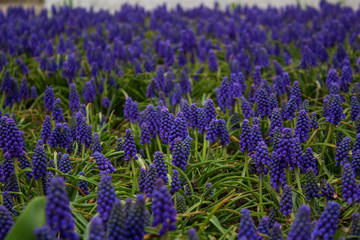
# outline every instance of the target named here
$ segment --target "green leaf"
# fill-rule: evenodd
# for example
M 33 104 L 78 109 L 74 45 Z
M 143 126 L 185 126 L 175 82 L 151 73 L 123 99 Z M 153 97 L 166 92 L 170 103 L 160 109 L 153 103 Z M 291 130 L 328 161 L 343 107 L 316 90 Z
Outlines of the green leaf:
M 45 217 L 45 211 L 46 197 L 37 197 L 32 199 L 28 205 L 16 221 L 15 224 L 9 233 L 5 240 L 36 240 L 34 233 L 34 229 L 42 226 L 46 224 Z

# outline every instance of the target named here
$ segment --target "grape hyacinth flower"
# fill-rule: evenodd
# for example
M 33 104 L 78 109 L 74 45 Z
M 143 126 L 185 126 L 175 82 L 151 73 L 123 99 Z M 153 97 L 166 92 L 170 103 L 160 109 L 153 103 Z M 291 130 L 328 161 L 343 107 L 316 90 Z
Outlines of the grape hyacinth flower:
M 140 140 L 140 144 L 151 144 L 150 138 L 150 134 L 148 126 L 146 122 L 142 123 L 141 127 Z
M 302 105 L 301 92 L 300 85 L 299 87 L 299 82 L 297 81 L 296 80 L 293 84 L 291 91 L 291 94 L 290 95 L 295 97 L 298 108 Z
M 283 240 L 283 234 L 280 228 L 281 225 L 277 222 L 275 222 L 272 228 L 272 231 L 270 240 Z
M 61 104 L 61 100 L 58 98 L 54 101 L 52 111 L 52 119 L 57 122 L 64 122 L 65 120 L 63 115 L 63 111 L 60 105 Z
M 284 216 L 288 216 L 291 214 L 293 205 L 292 200 L 292 191 L 291 186 L 285 185 L 283 191 L 283 193 L 281 197 L 280 208 L 280 210 Z
M 90 224 L 88 240 L 101 240 L 106 239 L 105 236 L 105 231 L 103 223 L 100 217 L 98 216 L 96 216 L 91 219 Z
M 276 221 L 276 216 L 277 218 L 276 213 L 276 212 L 274 208 L 275 207 L 270 207 L 269 216 L 269 227 L 272 228 Z
M 25 154 L 25 153 L 19 157 L 20 166 L 22 170 L 27 169 L 25 168 L 30 168 L 32 167 L 30 163 Z M 27 176 L 29 180 L 33 177 L 33 173 L 31 172 L 25 172 L 25 173 Z M 1 172 L 0 174 L 1 176 Z
M 360 196 L 359 195 L 359 189 L 356 183 L 355 175 L 349 163 L 345 163 L 343 167 L 342 178 L 341 177 L 342 183 L 342 189 L 343 199 L 351 206 L 354 202 L 358 202 Z
M 62 127 L 61 123 L 56 123 L 56 125 L 53 131 L 52 131 L 48 141 L 49 146 L 52 148 L 56 147 L 60 147 L 62 142 L 62 138 L 61 135 L 62 131 Z
M 124 116 L 129 122 L 133 123 L 137 121 L 139 117 L 138 103 L 135 101 L 133 101 L 131 97 L 127 97 L 125 103 L 124 112 Z
M 291 119 L 295 118 L 295 112 L 297 107 L 296 100 L 295 96 L 291 95 L 290 98 L 290 99 L 285 109 L 284 110 L 284 116 L 283 116 L 285 120 L 293 120 Z
M 1 228 L 0 235 L 0 239 L 5 239 L 6 236 L 9 231 L 12 227 L 14 223 L 12 218 L 7 208 L 1 205 L 0 206 L 0 220 L 1 218 L 0 225 L 0 230 Z
M 223 112 L 226 112 L 226 109 L 231 109 L 232 107 L 232 101 L 230 97 L 231 96 L 232 96 L 230 87 L 228 77 L 224 77 L 221 84 L 219 89 L 217 89 L 216 95 L 218 104 L 220 108 Z
M 176 117 L 174 121 L 174 124 L 172 125 L 168 139 L 170 144 L 170 150 L 173 150 L 174 144 L 176 139 L 178 138 L 182 140 L 183 140 L 188 136 L 188 132 L 185 124 L 186 124 L 184 120 L 178 117 Z
M 113 205 L 117 198 L 114 188 L 112 184 L 112 176 L 110 175 L 102 175 L 100 182 L 98 186 L 97 203 L 97 210 L 101 219 L 102 219 L 103 223 L 106 224 L 110 216 L 111 210 Z
M 54 233 L 62 238 L 67 239 L 77 239 L 80 237 L 74 232 L 75 224 L 74 220 L 72 216 L 68 198 L 63 179 L 60 177 L 56 177 L 51 180 L 50 185 L 48 191 L 46 204 L 45 209 L 46 214 L 45 214 L 47 225 L 50 226 Z
M 358 212 L 354 212 L 352 216 L 352 222 L 350 227 L 350 231 L 352 236 L 358 236 L 356 237 L 360 236 L 360 214 Z
M 145 183 L 144 192 L 148 198 L 152 197 L 153 189 L 154 191 L 155 184 L 157 177 L 156 167 L 155 164 L 151 164 L 150 163 L 149 168 L 146 172 L 146 179 Z
M 172 153 L 173 158 L 172 159 L 172 163 L 176 166 L 180 168 L 181 170 L 185 171 L 187 165 L 187 161 L 188 159 L 185 153 L 185 149 L 183 145 L 183 142 L 181 138 L 176 138 L 174 142 Z
M 335 155 L 336 165 L 339 166 L 343 166 L 344 164 L 348 162 L 348 157 L 350 149 L 350 143 L 351 141 L 350 137 L 345 137 L 341 142 L 339 146 L 336 150 L 336 157 Z
M 70 84 L 69 99 L 69 107 L 72 112 L 77 112 L 79 110 L 80 106 L 80 98 L 74 84 Z
M 315 171 L 316 176 L 318 173 L 316 163 L 313 152 L 311 147 L 309 147 L 305 150 L 305 154 L 302 157 L 301 163 L 299 166 L 299 167 L 304 175 L 310 167 L 311 168 Z
M 319 219 L 316 224 L 313 232 L 312 232 L 311 240 L 320 239 L 328 240 L 333 239 L 333 238 L 337 229 L 338 221 L 340 210 L 340 205 L 334 201 L 330 201 L 327 205 L 325 209 L 322 213 Z
M 351 99 L 351 120 L 354 121 L 355 121 L 357 116 L 358 116 L 360 112 L 360 108 L 359 103 L 356 96 L 352 96 Z
M 230 138 L 229 131 L 228 131 L 226 123 L 224 119 L 218 119 L 217 122 L 217 133 L 220 140 L 220 145 L 223 146 L 227 146 L 230 142 Z
M 69 172 L 70 172 L 72 168 L 69 155 L 65 153 L 62 157 L 60 162 L 58 164 L 58 170 L 65 174 L 69 174 Z
M 150 105 L 147 106 L 146 111 L 146 122 L 148 126 L 150 133 L 151 138 L 155 137 L 159 132 L 160 127 L 159 122 L 160 124 L 160 117 L 154 106 L 150 104 Z
M 48 225 L 45 225 L 39 228 L 34 229 L 34 234 L 36 238 L 36 239 L 47 240 L 51 240 L 56 239 L 55 235 L 52 230 Z
M 174 194 L 179 191 L 179 190 L 182 186 L 181 187 L 181 182 L 180 180 L 178 171 L 175 169 L 173 169 L 173 176 L 172 176 L 170 192 L 172 194 Z
M 11 118 L 7 118 L 4 128 L 5 128 L 2 136 L 3 146 L 3 152 L 9 152 L 11 158 L 16 157 L 18 157 L 22 155 L 24 151 L 23 148 L 24 145 L 23 138 L 20 131 L 19 131 L 15 121 Z
M 279 187 L 283 186 L 286 182 L 285 168 L 281 165 L 280 159 L 279 159 L 277 154 L 276 151 L 273 151 L 272 155 L 271 153 L 270 164 L 270 172 L 271 186 L 278 190 Z
M 154 153 L 154 160 L 153 162 L 155 165 L 156 166 L 157 178 L 161 178 L 166 185 L 168 181 L 167 173 L 168 173 L 166 164 L 165 163 L 164 157 L 162 153 L 163 152 L 158 151 Z
M 95 159 L 100 171 L 100 174 L 103 175 L 110 174 L 116 171 L 116 170 L 111 163 L 104 155 L 99 152 L 94 152 L 96 153 L 93 153 L 92 157 Z
M 46 143 L 49 138 L 51 134 L 51 123 L 50 116 L 48 115 L 46 115 L 45 119 L 42 126 L 41 134 L 41 138 L 45 144 Z
M 310 124 L 310 128 L 314 130 L 319 128 L 318 123 L 317 115 L 314 111 L 311 115 Z
M 217 58 L 213 49 L 210 49 L 208 53 L 208 66 L 210 71 L 212 72 L 216 72 L 218 69 L 218 65 Z
M 312 168 L 308 168 L 305 175 L 306 183 L 304 187 L 305 189 L 306 194 L 306 198 L 309 200 L 313 198 L 318 198 L 320 197 L 319 193 L 320 191 L 317 182 L 314 170 Z
M 250 215 L 250 211 L 247 209 L 242 209 L 241 214 L 242 212 L 239 228 L 238 239 L 247 239 L 256 240 L 257 238 L 257 234 L 255 229 L 253 220 L 251 216 Z
M 209 124 L 215 117 L 216 119 L 216 112 L 213 101 L 211 100 L 213 99 L 207 99 L 205 102 L 204 108 L 202 109 L 204 109 L 207 121 Z
M 121 239 L 119 240 L 125 239 L 126 231 L 125 233 L 126 223 L 126 219 L 124 218 L 124 214 L 122 204 L 120 200 L 116 199 L 112 206 L 111 213 L 108 220 L 107 225 L 107 234 L 106 239 L 111 240 L 112 240 Z
M 129 162 L 132 158 L 136 160 L 139 158 L 136 156 L 137 152 L 135 144 L 135 141 L 133 137 L 132 133 L 130 129 L 126 129 L 125 133 L 124 148 L 124 154 L 126 161 L 128 161 Z
M 270 115 L 270 106 L 269 97 L 268 93 L 265 88 L 261 88 L 258 93 L 258 95 L 256 101 L 258 107 L 258 111 L 261 118 L 265 118 L 265 117 Z
M 341 104 L 341 99 L 340 95 L 334 94 L 335 95 L 330 95 L 329 105 L 327 117 L 327 121 L 335 125 L 338 125 L 340 122 L 342 118 L 344 118 L 343 108 Z
M 295 149 L 294 148 L 292 135 L 291 130 L 290 128 L 284 128 L 282 131 L 281 137 L 278 144 L 277 151 L 278 156 L 280 160 L 281 164 L 282 167 L 285 168 L 290 165 L 291 166 L 293 166 L 294 160 Z
M 300 139 L 301 143 L 305 143 L 309 138 L 310 120 L 305 110 L 301 110 L 300 109 L 299 114 L 297 121 L 294 135 L 298 137 Z
M 254 116 L 254 113 L 249 102 L 247 101 L 245 97 L 242 97 L 241 100 L 241 106 L 242 112 L 245 118 L 248 119 L 249 119 Z
M 176 211 L 167 188 L 163 183 L 161 179 L 156 180 L 156 186 L 154 191 L 152 195 L 153 199 L 152 200 L 153 224 L 154 228 L 161 224 L 161 226 L 159 233 L 161 236 L 165 234 L 169 231 L 176 230 Z
M 212 183 L 210 182 L 206 184 L 205 187 L 204 194 L 205 192 L 204 199 L 207 200 L 213 196 L 215 191 L 214 190 L 212 187 Z M 211 199 L 213 200 L 209 200 L 213 202 L 215 200 Z
M 262 142 L 259 142 L 256 148 L 255 152 L 252 156 L 252 160 L 255 165 L 255 167 L 258 175 L 259 174 L 267 174 L 268 170 L 268 169 L 265 167 L 270 165 L 270 159 L 268 155 L 268 148 L 264 141 L 260 141 Z
M 9 193 L 8 191 L 4 191 L 2 194 L 3 202 L 3 206 L 5 206 L 8 210 L 11 213 L 15 216 L 17 216 L 17 214 L 13 209 L 12 197 Z
M 3 175 L 4 181 L 8 181 L 10 177 L 15 171 L 15 170 L 14 166 L 13 161 L 9 153 L 7 152 L 5 152 L 3 156 Z
M 101 143 L 99 135 L 97 132 L 95 132 L 93 138 L 91 146 L 91 150 L 94 152 L 100 152 L 101 154 L 102 150 Z
M 311 224 L 310 209 L 307 205 L 301 205 L 299 209 L 297 215 L 296 213 L 295 219 L 288 233 L 288 239 L 290 240 L 303 239 L 308 239 L 311 235 L 312 228 Z
M 336 199 L 334 197 L 335 191 L 333 187 L 330 183 L 328 183 L 324 180 L 323 179 L 323 183 L 321 187 L 321 191 L 320 196 L 321 196 L 327 199 L 328 200 L 332 200 Z
M 142 168 L 141 167 L 139 174 L 138 182 L 139 190 L 140 192 L 144 192 L 145 191 L 146 183 L 146 177 L 147 173 L 146 169 Z
M 33 176 L 35 180 L 43 177 L 46 175 L 47 166 L 47 162 L 46 155 L 45 151 L 43 147 L 43 141 L 40 139 L 39 139 L 34 151 L 34 153 L 32 157 L 32 162 L 31 160 L 33 167 Z
M 83 98 L 86 102 L 87 103 L 94 103 L 94 102 L 96 98 L 96 93 L 95 80 L 93 79 L 90 81 L 86 82 L 84 87 L 83 88 L 82 94 Z
M 240 152 L 243 153 L 247 150 L 250 150 L 252 144 L 251 137 L 251 130 L 250 125 L 247 119 L 244 119 L 242 124 L 241 127 L 241 132 L 239 144 Z
M 189 240 L 199 240 L 196 230 L 194 228 L 190 228 L 188 231 L 188 236 Z
M 146 213 L 147 211 L 145 207 L 145 200 L 144 195 L 140 194 L 141 195 L 137 195 L 135 203 L 133 204 L 132 205 L 127 217 L 126 224 L 126 239 L 142 240 L 144 238 L 146 221 Z
M 259 240 L 262 240 L 263 238 L 263 236 L 269 236 L 270 234 L 269 221 L 268 217 L 262 217 L 262 218 L 257 229 L 257 232 L 259 236 L 258 237 Z
M 165 107 L 163 107 L 161 111 L 160 124 L 160 132 L 159 134 L 160 138 L 164 144 L 167 144 L 172 125 L 174 124 L 174 116 L 168 112 L 170 111 Z
M 29 89 L 27 81 L 25 77 L 22 80 L 20 90 L 20 94 L 22 98 L 26 100 L 27 99 L 29 98 Z
M 55 98 L 53 90 L 51 85 L 49 86 L 47 86 L 44 94 L 44 108 L 48 111 L 46 112 L 50 112 L 53 108 L 53 105 L 55 101 Z
M 89 194 L 88 189 L 88 182 L 85 181 L 80 179 L 78 183 L 79 190 L 79 194 L 84 195 L 84 196 Z M 85 173 L 83 172 L 81 172 L 77 175 L 84 177 L 85 177 Z
M 256 118 L 254 118 L 253 121 L 253 126 L 251 132 L 251 146 L 249 150 L 249 155 L 253 153 L 256 149 L 256 148 L 260 142 L 264 141 L 263 139 L 261 130 L 259 124 L 254 122 L 258 119 Z

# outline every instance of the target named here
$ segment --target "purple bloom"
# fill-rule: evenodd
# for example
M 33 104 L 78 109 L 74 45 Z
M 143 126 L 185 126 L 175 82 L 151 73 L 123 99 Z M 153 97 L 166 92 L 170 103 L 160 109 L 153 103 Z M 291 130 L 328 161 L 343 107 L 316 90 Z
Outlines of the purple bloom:
M 12 218 L 7 208 L 3 206 L 0 206 L 0 220 L 1 218 L 0 225 L 1 230 L 0 233 L 0 239 L 5 239 L 6 236 L 9 231 L 12 227 L 14 223 Z
M 157 177 L 156 167 L 155 164 L 151 164 L 150 163 L 149 168 L 146 172 L 146 180 L 144 184 L 145 184 L 144 189 L 144 193 L 145 193 L 147 197 L 152 197 L 152 195 Z
M 290 240 L 303 239 L 308 239 L 311 234 L 312 226 L 311 224 L 310 209 L 307 205 L 301 205 L 299 209 L 297 215 L 296 213 L 295 219 L 292 225 L 288 234 L 288 239 Z
M 145 205 L 145 199 L 143 195 L 137 195 L 135 203 L 132 206 L 128 214 L 126 222 L 126 239 L 142 240 L 144 238 L 146 222 L 146 213 L 147 211 Z
M 49 138 L 48 143 L 51 148 L 57 147 L 61 147 L 62 140 L 61 137 L 62 127 L 61 123 L 56 123 L 56 125 Z
M 215 117 L 216 119 L 216 112 L 213 101 L 211 100 L 213 99 L 207 99 L 205 102 L 204 109 L 206 118 L 208 123 L 210 123 Z M 185 112 L 184 113 L 185 115 Z
M 339 166 L 343 166 L 344 164 L 348 162 L 348 157 L 350 149 L 350 143 L 351 141 L 350 137 L 345 137 L 341 142 L 339 146 L 336 150 L 336 157 L 335 155 L 336 165 Z
M 274 135 L 275 128 L 277 128 L 281 130 L 283 129 L 283 125 L 282 118 L 281 116 L 278 108 L 274 108 L 271 115 L 270 122 L 270 128 L 269 133 L 271 138 L 273 138 L 273 133 Z
M 53 105 L 55 101 L 55 98 L 53 90 L 51 85 L 49 86 L 47 86 L 44 94 L 44 108 L 48 110 L 46 111 L 49 112 L 53 109 Z
M 277 149 L 277 153 L 281 163 L 281 167 L 285 168 L 290 165 L 291 166 L 293 165 L 294 159 L 295 150 L 294 148 L 291 130 L 290 128 L 284 128 L 282 131 L 281 137 L 278 144 Z
M 291 186 L 285 185 L 284 188 L 283 193 L 281 197 L 280 208 L 280 210 L 284 216 L 288 216 L 291 214 L 293 205 L 292 200 L 292 190 Z
M 299 84 L 298 80 L 297 82 L 296 80 L 293 84 L 291 92 L 291 96 L 294 96 L 296 100 L 297 105 L 298 109 L 302 104 L 301 94 L 301 90 Z
M 257 229 L 257 233 L 262 235 L 262 236 L 258 236 L 258 240 L 262 240 L 263 238 L 263 235 L 268 236 L 270 235 L 270 230 L 269 221 L 268 217 L 262 217 L 262 218 Z
M 330 70 L 329 68 L 328 75 L 326 81 L 326 85 L 328 89 L 329 89 L 332 84 L 337 84 L 339 83 L 339 79 L 338 74 L 336 70 L 337 69 L 332 68 Z
M 242 97 L 241 100 L 241 104 L 242 112 L 245 118 L 248 119 L 254 116 L 254 113 L 249 102 L 247 101 L 245 97 Z
M 349 163 L 345 163 L 343 167 L 342 178 L 341 177 L 342 183 L 342 189 L 343 199 L 350 205 L 359 200 L 359 189 L 356 183 L 355 175 L 350 164 Z
M 310 46 L 305 45 L 301 50 L 302 59 L 301 60 L 299 64 L 299 68 L 300 67 L 303 69 L 307 69 L 313 67 L 315 67 L 318 63 L 316 57 L 316 56 L 313 52 L 309 47 Z
M 45 119 L 42 126 L 41 134 L 41 138 L 45 144 L 46 143 L 49 138 L 51 134 L 51 123 L 50 116 L 48 115 L 46 115 Z
M 129 161 L 130 161 L 131 158 L 133 158 L 136 160 L 139 158 L 136 156 L 137 152 L 135 144 L 135 141 L 133 137 L 132 133 L 130 129 L 126 129 L 124 144 L 124 155 L 126 160 Z
M 152 78 L 149 83 L 146 90 L 146 97 L 149 98 L 153 98 L 155 97 L 156 83 L 155 78 Z
M 94 102 L 96 98 L 96 93 L 95 80 L 93 79 L 90 81 L 86 82 L 84 87 L 83 88 L 82 95 L 84 99 L 87 103 L 94 103 Z
M 268 170 L 268 169 L 265 167 L 270 165 L 270 159 L 268 155 L 269 154 L 267 145 L 266 145 L 264 141 L 260 141 L 262 142 L 259 142 L 255 150 L 255 152 L 252 156 L 252 161 L 255 165 L 255 167 L 258 175 L 259 174 L 267 174 Z
M 340 79 L 340 86 L 342 91 L 344 92 L 348 92 L 349 83 L 351 83 L 353 79 L 353 73 L 350 66 L 348 66 L 344 65 L 342 69 L 342 73 Z
M 100 174 L 103 175 L 110 174 L 116 171 L 116 170 L 111 163 L 104 155 L 99 152 L 94 152 L 96 153 L 93 153 L 92 157 L 95 159 L 100 171 Z
M 160 118 L 159 113 L 155 110 L 154 106 L 150 104 L 150 105 L 147 106 L 146 111 L 146 122 L 148 126 L 151 138 L 156 136 L 159 132 L 160 127 L 159 122 L 160 124 Z
M 5 152 L 3 158 L 3 173 L 4 181 L 8 181 L 10 177 L 15 171 L 13 161 L 9 153 L 7 152 Z
M 191 85 L 187 74 L 185 70 L 183 69 L 180 74 L 180 78 L 179 82 L 182 90 L 182 94 L 186 94 L 189 93 L 190 95 L 191 91 Z
M 210 49 L 208 53 L 208 67 L 211 72 L 216 72 L 218 69 L 218 64 L 216 55 L 214 51 L 215 50 Z
M 125 103 L 124 112 L 124 116 L 129 122 L 130 120 L 132 124 L 133 123 L 138 120 L 139 116 L 138 104 L 135 100 L 134 102 L 131 97 L 127 97 Z
M 162 66 L 160 66 L 162 65 L 158 66 L 156 73 L 155 80 L 156 84 L 156 88 L 160 91 L 164 91 L 165 87 L 165 81 L 164 70 Z
M 309 168 L 312 168 L 315 172 L 316 176 L 318 173 L 316 165 L 316 161 L 314 157 L 313 152 L 311 148 L 312 147 L 308 147 L 305 152 L 306 153 L 302 156 L 302 160 L 300 166 L 299 166 L 302 172 L 303 173 L 305 174 Z
M 360 111 L 360 107 L 356 96 L 352 96 L 351 101 L 351 120 L 354 121 L 355 121 L 357 116 L 359 115 Z
M 275 222 L 275 223 L 272 227 L 271 240 L 282 240 L 283 238 L 283 234 L 280 228 L 281 225 L 277 222 Z
M 247 209 L 242 209 L 241 214 L 242 212 L 239 228 L 238 239 L 242 239 L 255 240 L 257 239 L 257 236 L 252 217 L 250 215 L 250 211 Z
M 328 240 L 333 239 L 337 229 L 338 221 L 340 210 L 340 205 L 334 201 L 330 201 L 327 205 L 325 209 L 322 213 L 320 217 L 315 226 L 314 230 L 312 234 L 311 239 L 317 239 L 322 238 L 320 239 Z
M 126 240 L 125 236 L 126 234 L 125 230 L 126 226 L 126 219 L 124 218 L 124 214 L 122 204 L 120 200 L 116 199 L 112 206 L 110 217 L 109 217 L 107 225 L 107 235 L 106 239 L 113 240 L 117 239 L 118 240 Z
M 141 167 L 139 174 L 138 183 L 139 187 L 139 191 L 142 192 L 144 192 L 146 188 L 146 181 L 147 173 L 146 169 L 142 168 Z
M 305 143 L 309 138 L 310 120 L 305 110 L 301 110 L 300 109 L 299 114 L 297 121 L 294 135 L 300 139 L 301 143 Z
M 99 240 L 106 239 L 105 236 L 105 232 L 103 223 L 100 217 L 98 216 L 96 216 L 92 218 L 90 222 L 89 234 L 88 239 L 91 240 Z
M 319 192 L 320 192 L 316 178 L 315 173 L 315 172 L 311 167 L 309 168 L 308 168 L 305 175 L 305 179 L 306 179 L 304 187 L 306 194 L 307 201 L 308 200 L 310 200 L 314 198 L 318 198 L 320 197 Z
M 101 143 L 99 135 L 97 132 L 95 132 L 93 138 L 91 146 L 91 150 L 94 152 L 100 152 L 101 154 L 102 150 Z
M 79 110 L 80 106 L 80 98 L 74 84 L 70 84 L 69 99 L 69 107 L 72 112 L 77 112 Z
M 153 162 L 155 165 L 156 166 L 157 178 L 161 178 L 166 185 L 168 181 L 167 174 L 168 173 L 163 154 L 159 151 L 158 151 L 154 153 L 154 158 Z
M 251 132 L 251 145 L 249 150 L 249 154 L 252 154 L 256 149 L 259 143 L 263 141 L 263 139 L 260 127 L 258 123 L 254 123 L 254 121 L 253 120 L 253 126 Z M 254 118 L 254 120 L 257 119 L 258 118 Z
M 360 214 L 358 212 L 354 212 L 352 216 L 352 222 L 350 228 L 351 235 L 356 236 L 360 236 Z
M 188 231 L 188 236 L 189 240 L 199 240 L 196 230 L 194 228 L 190 228 Z
M 283 116 L 285 120 L 291 120 L 295 117 L 295 113 L 297 106 L 296 100 L 295 96 L 291 95 L 290 98 L 290 99 L 285 109 L 284 110 L 284 116 Z M 282 110 L 283 112 L 283 109 Z
M 170 192 L 172 194 L 176 194 L 182 186 L 181 187 L 181 182 L 179 176 L 179 174 L 177 170 L 173 169 L 173 176 L 172 176 Z
M 258 93 L 257 99 L 256 100 L 258 108 L 258 111 L 261 118 L 265 118 L 265 117 L 270 115 L 270 106 L 269 97 L 268 93 L 265 88 L 261 88 Z
M 20 90 L 21 97 L 24 99 L 28 99 L 29 95 L 29 90 L 27 81 L 25 77 L 22 80 Z
M 34 234 L 36 237 L 36 239 L 49 240 L 51 240 L 56 239 L 55 235 L 52 230 L 48 225 L 45 225 L 39 228 L 34 229 Z
M 87 195 L 89 194 L 88 189 L 88 183 L 85 181 L 80 179 L 78 183 L 78 186 L 80 190 L 79 189 L 79 194 L 83 195 Z M 79 175 L 80 176 L 86 177 L 85 176 L 84 172 L 80 172 Z
M 188 157 L 186 156 L 186 152 L 184 147 L 183 145 L 183 141 L 180 137 L 174 139 L 174 141 L 172 151 L 172 157 L 173 155 L 172 163 L 176 166 L 185 171 L 187 164 Z
M 58 170 L 65 174 L 70 174 L 70 172 L 72 169 L 72 168 L 69 155 L 65 153 L 62 157 L 60 161 L 58 161 Z
M 111 210 L 114 203 L 117 199 L 117 197 L 114 188 L 112 184 L 112 179 L 111 175 L 102 175 L 100 182 L 98 186 L 97 205 L 97 210 L 103 222 L 103 224 L 106 224 L 110 216 Z
M 46 204 L 45 208 L 46 214 L 45 214 L 47 225 L 51 227 L 54 233 L 62 238 L 67 239 L 77 239 L 80 237 L 74 232 L 75 224 L 74 220 L 72 216 L 68 198 L 63 179 L 60 177 L 56 177 L 51 180 L 50 185 L 48 191 Z
M 9 152 L 10 156 L 13 157 L 18 157 L 22 155 L 24 151 L 23 148 L 24 144 L 22 135 L 17 126 L 14 120 L 10 118 L 7 118 L 6 121 L 4 128 L 4 131 L 2 135 L 3 147 L 3 152 Z
M 271 186 L 278 190 L 279 186 L 282 186 L 287 183 L 286 182 L 285 169 L 281 164 L 280 160 L 275 150 L 271 155 L 270 162 L 270 170 Z
M 321 187 L 321 191 L 320 196 L 322 196 L 328 200 L 334 200 L 335 191 L 333 187 L 330 183 L 328 183 L 324 180 L 323 179 L 323 183 Z
M 241 133 L 240 137 L 239 146 L 241 153 L 244 153 L 246 149 L 247 150 L 251 150 L 250 149 L 252 145 L 251 136 L 251 130 L 250 125 L 247 119 L 244 119 L 242 124 L 241 127 Z
M 21 169 L 23 170 L 27 168 L 32 168 L 32 167 L 30 163 L 25 154 L 24 154 L 20 156 L 19 155 L 19 160 Z M 31 172 L 25 172 L 25 173 L 27 176 L 29 180 L 33 177 L 33 173 Z
M 31 87 L 30 98 L 35 99 L 39 96 L 37 94 L 36 87 L 34 86 Z
M 228 131 L 226 123 L 224 119 L 221 119 L 217 120 L 217 130 L 218 136 L 220 140 L 220 145 L 225 146 L 227 146 L 230 142 L 230 138 L 229 131 Z
M 174 143 L 177 138 L 181 139 L 181 141 L 185 139 L 185 138 L 188 134 L 187 129 L 185 124 L 186 124 L 184 120 L 178 117 L 176 117 L 174 121 L 174 124 L 172 125 L 168 139 L 170 144 L 170 150 L 174 149 L 173 148 Z
M 160 132 L 159 134 L 160 138 L 164 144 L 167 144 L 168 142 L 169 135 L 172 127 L 174 123 L 174 116 L 168 112 L 170 111 L 165 107 L 163 107 L 161 111 L 160 122 Z
M 39 138 L 37 146 L 35 148 L 34 153 L 32 157 L 33 173 L 34 178 L 36 181 L 36 179 L 44 177 L 46 174 L 47 166 L 47 162 L 46 155 L 45 151 L 43 147 L 43 141 L 40 139 Z
M 159 233 L 161 236 L 170 231 L 176 230 L 176 211 L 174 207 L 173 203 L 171 199 L 171 195 L 168 192 L 167 187 L 163 185 L 162 180 L 158 179 L 156 183 L 156 187 L 152 195 L 153 199 L 152 201 L 153 223 L 152 225 L 155 227 L 159 226 L 161 223 L 161 227 Z
M 54 103 L 53 105 L 52 112 L 52 119 L 56 121 L 57 122 L 64 122 L 65 120 L 63 115 L 63 111 L 60 104 L 61 104 L 61 100 L 58 98 L 57 98 Z
M 310 124 L 310 128 L 314 130 L 314 129 L 318 129 L 319 128 L 318 123 L 317 115 L 314 111 L 311 115 Z
M 223 112 L 226 112 L 226 108 L 228 109 L 232 109 L 232 89 L 230 89 L 228 77 L 224 77 L 221 84 L 220 88 L 218 89 L 216 93 L 217 99 L 218 104 L 220 108 Z
M 182 92 L 181 87 L 179 83 L 177 83 L 174 88 L 174 89 L 171 100 L 171 106 L 172 104 L 175 108 L 176 105 L 180 105 L 181 103 L 182 96 Z

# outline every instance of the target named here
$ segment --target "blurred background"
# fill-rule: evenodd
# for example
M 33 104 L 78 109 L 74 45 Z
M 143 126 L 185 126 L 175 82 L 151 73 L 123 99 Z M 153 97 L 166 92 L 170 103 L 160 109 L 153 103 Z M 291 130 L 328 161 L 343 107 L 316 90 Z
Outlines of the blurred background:
M 89 7 L 93 6 L 95 10 L 102 9 L 106 9 L 111 11 L 120 8 L 118 7 L 125 3 L 138 4 L 148 9 L 151 9 L 157 6 L 166 2 L 168 8 L 174 8 L 179 2 L 185 8 L 189 8 L 193 7 L 198 6 L 202 3 L 207 6 L 213 6 L 215 0 L 150 0 L 152 1 L 146 0 L 72 0 L 72 5 L 75 6 Z M 253 5 L 257 5 L 260 7 L 266 7 L 269 5 L 280 7 L 289 4 L 295 4 L 299 2 L 303 5 L 319 6 L 320 0 L 250 0 L 219 0 L 220 6 L 224 6 L 232 3 Z M 18 5 L 20 4 L 27 7 L 34 6 L 38 9 L 42 7 L 50 8 L 52 4 L 58 5 L 62 5 L 65 3 L 69 3 L 69 0 L 0 0 L 0 8 L 5 8 L 10 5 Z M 342 4 L 356 8 L 359 8 L 360 0 L 343 0 L 339 2 L 341 2 Z M 340 1 L 338 0 L 327 0 L 330 2 L 335 3 Z

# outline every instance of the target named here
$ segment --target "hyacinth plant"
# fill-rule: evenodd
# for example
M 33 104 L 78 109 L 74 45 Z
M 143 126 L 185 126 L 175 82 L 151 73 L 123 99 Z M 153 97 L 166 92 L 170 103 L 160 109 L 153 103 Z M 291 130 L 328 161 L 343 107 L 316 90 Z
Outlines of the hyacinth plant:
M 173 9 L 160 6 L 153 10 L 146 10 L 140 6 L 124 5 L 112 12 L 89 10 L 67 6 L 44 9 L 40 12 L 11 6 L 5 11 L 0 10 L 0 127 L 1 239 L 72 239 L 333 239 L 359 237 L 360 165 L 360 84 L 359 35 L 360 11 L 322 0 L 318 8 L 291 6 L 282 9 L 246 7 L 240 5 L 186 8 L 179 6 Z

